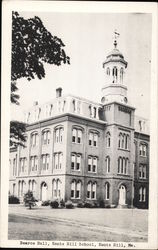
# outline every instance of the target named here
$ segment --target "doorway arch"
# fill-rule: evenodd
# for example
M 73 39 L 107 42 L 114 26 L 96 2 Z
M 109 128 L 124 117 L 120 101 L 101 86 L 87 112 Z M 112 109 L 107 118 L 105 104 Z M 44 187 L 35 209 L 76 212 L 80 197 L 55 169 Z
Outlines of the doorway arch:
M 48 187 L 46 183 L 47 182 L 43 182 L 41 185 L 41 199 L 42 201 L 46 201 L 47 199 L 47 197 L 48 193 L 47 195 L 48 191 Z
M 119 205 L 125 205 L 126 203 L 126 187 L 124 185 L 120 185 L 119 190 Z

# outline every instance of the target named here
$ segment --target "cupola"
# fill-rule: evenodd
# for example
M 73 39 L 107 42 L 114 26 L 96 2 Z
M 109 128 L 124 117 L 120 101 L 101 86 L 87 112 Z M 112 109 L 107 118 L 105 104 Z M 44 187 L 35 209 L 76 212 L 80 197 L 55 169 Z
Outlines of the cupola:
M 113 42 L 114 47 L 112 51 L 106 56 L 106 60 L 103 62 L 103 66 L 105 74 L 105 83 L 102 89 L 102 93 L 103 95 L 102 99 L 102 103 L 105 103 L 113 101 L 117 101 L 125 103 L 127 103 L 127 88 L 124 83 L 125 73 L 127 67 L 127 63 L 124 58 L 123 54 L 121 53 L 117 47 L 117 39 L 119 35 L 115 30 L 114 35 L 115 33 L 114 44 Z

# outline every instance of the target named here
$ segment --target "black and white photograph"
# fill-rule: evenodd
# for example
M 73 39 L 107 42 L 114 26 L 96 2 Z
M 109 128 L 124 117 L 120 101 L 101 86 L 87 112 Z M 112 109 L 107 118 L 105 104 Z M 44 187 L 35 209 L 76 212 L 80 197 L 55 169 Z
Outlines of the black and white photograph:
M 83 2 L 59 1 L 14 1 L 4 1 L 2 23 L 3 32 L 2 45 L 2 116 L 2 176 L 2 211 L 1 234 L 2 246 L 16 247 L 92 249 L 157 249 L 157 133 L 156 129 L 157 121 L 157 80 L 156 53 L 157 49 L 156 38 L 156 3 L 147 3 L 142 6 L 138 3 Z

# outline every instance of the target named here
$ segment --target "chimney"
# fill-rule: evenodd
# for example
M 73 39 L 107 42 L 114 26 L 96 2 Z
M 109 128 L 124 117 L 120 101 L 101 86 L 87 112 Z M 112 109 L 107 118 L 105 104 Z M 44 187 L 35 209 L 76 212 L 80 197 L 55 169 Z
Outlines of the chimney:
M 60 87 L 56 89 L 56 98 L 63 96 L 62 95 L 62 88 Z
M 33 106 L 37 106 L 38 105 L 38 101 L 34 101 L 33 104 Z

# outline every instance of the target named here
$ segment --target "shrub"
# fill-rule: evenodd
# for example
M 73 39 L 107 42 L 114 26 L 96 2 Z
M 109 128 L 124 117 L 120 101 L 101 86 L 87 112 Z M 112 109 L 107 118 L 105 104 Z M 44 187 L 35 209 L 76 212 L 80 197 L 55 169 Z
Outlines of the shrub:
M 61 208 L 65 207 L 65 203 L 63 199 L 60 201 L 60 206 Z
M 54 200 L 50 202 L 51 209 L 52 208 L 58 208 L 59 206 L 59 202 L 56 200 Z
M 105 208 L 111 208 L 111 207 L 108 203 L 106 206 L 105 204 Z
M 32 191 L 27 191 L 29 192 L 25 193 L 24 198 L 24 202 L 25 206 L 29 206 L 30 209 L 33 208 L 31 207 L 36 205 L 36 201 L 38 201 L 34 198 L 33 193 Z
M 93 209 L 94 208 L 98 208 L 99 206 L 98 202 L 94 201 L 92 204 Z
M 49 200 L 45 200 L 47 201 L 43 201 L 41 205 L 44 206 L 49 206 L 51 201 Z
M 20 203 L 19 198 L 13 195 L 10 195 L 9 198 L 8 202 L 10 203 L 8 204 L 19 204 Z
M 74 208 L 74 206 L 72 202 L 72 200 L 71 202 L 70 200 L 66 202 L 65 205 L 66 208 L 70 209 Z
M 84 206 L 84 202 L 78 202 L 77 205 L 78 208 L 83 208 Z
M 99 207 L 101 208 L 105 208 L 105 204 L 104 200 L 100 200 L 99 203 Z
M 93 207 L 92 203 L 88 202 L 85 202 L 84 207 L 87 208 L 92 208 Z

